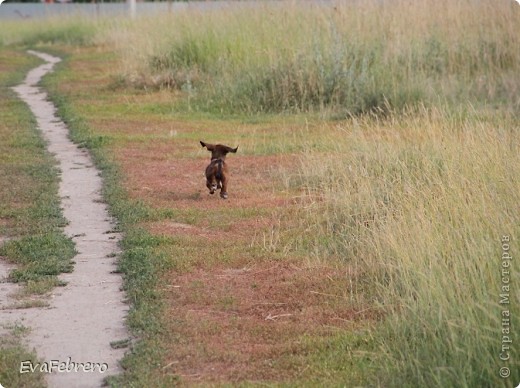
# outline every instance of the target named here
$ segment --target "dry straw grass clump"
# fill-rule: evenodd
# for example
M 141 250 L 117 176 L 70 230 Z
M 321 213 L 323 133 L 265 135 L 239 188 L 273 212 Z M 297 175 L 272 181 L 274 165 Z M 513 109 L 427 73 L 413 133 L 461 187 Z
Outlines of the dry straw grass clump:
M 182 90 L 194 97 L 201 109 L 250 112 L 306 111 L 327 108 L 340 112 L 359 113 L 381 109 L 398 108 L 422 102 L 473 100 L 506 102 L 518 109 L 520 42 L 516 29 L 520 21 L 520 11 L 514 2 L 454 1 L 420 2 L 339 2 L 332 4 L 287 2 L 228 7 L 216 10 L 180 10 L 159 18 L 142 18 L 134 24 L 118 25 L 108 37 L 117 44 L 123 57 L 125 78 L 130 82 L 143 87 L 169 87 Z

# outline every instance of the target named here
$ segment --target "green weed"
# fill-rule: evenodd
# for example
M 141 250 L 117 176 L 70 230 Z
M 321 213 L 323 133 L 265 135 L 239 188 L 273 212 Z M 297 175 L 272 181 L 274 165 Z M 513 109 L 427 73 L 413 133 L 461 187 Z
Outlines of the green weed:
M 4 339 L 0 344 L 1 351 L 0 352 L 0 379 L 5 386 L 10 386 L 32 388 L 42 388 L 46 386 L 42 373 L 28 373 L 20 374 L 19 372 L 21 363 L 25 361 L 31 361 L 35 365 L 38 361 L 32 353 L 30 353 L 15 343 L 11 342 L 6 343 Z
M 71 260 L 75 254 L 74 243 L 68 238 L 63 235 L 59 230 L 55 232 L 28 236 L 6 242 L 0 249 L 0 255 L 7 257 L 12 261 L 21 265 L 10 273 L 10 280 L 16 282 L 23 282 L 39 280 L 43 277 L 56 276 L 64 272 L 71 272 L 73 267 Z

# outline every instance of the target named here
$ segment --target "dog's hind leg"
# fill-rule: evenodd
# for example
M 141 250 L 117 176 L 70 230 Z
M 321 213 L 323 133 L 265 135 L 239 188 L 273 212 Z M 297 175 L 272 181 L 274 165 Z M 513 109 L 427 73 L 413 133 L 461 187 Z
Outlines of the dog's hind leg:
M 221 198 L 226 199 L 228 198 L 227 189 L 227 180 L 225 176 L 226 175 L 224 175 L 221 180 L 221 187 L 220 194 Z
M 210 179 L 207 180 L 206 185 L 209 190 L 210 195 L 211 194 L 214 194 L 218 187 L 218 186 L 214 178 L 210 180 Z

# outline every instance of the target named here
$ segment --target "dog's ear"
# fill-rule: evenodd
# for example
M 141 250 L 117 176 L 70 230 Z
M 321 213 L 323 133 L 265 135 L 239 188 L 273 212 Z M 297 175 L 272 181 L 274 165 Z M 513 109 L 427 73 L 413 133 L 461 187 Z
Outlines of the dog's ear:
M 238 145 L 236 148 L 232 148 L 227 146 L 225 146 L 225 150 L 227 154 L 229 152 L 236 153 L 238 149 Z
M 208 151 L 213 151 L 215 147 L 213 144 L 209 144 L 202 141 L 200 141 L 200 143 L 202 147 L 206 147 Z

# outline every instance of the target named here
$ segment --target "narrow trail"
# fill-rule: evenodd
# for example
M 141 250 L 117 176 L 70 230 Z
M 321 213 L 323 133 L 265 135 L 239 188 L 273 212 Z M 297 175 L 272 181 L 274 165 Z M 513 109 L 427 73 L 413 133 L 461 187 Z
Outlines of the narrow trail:
M 46 363 L 54 360 L 65 363 L 70 370 L 75 363 L 95 363 L 100 365 L 93 372 L 81 367 L 71 372 L 54 372 L 47 375 L 46 380 L 50 387 L 97 387 L 102 385 L 104 378 L 120 372 L 119 361 L 124 353 L 124 349 L 112 349 L 109 343 L 129 338 L 124 323 L 128 308 L 123 302 L 122 281 L 121 276 L 113 273 L 116 268 L 114 253 L 118 252 L 118 234 L 111 232 L 114 228 L 101 197 L 102 180 L 87 151 L 79 148 L 69 140 L 67 126 L 56 115 L 56 108 L 47 98 L 47 94 L 37 86 L 42 77 L 53 70 L 54 65 L 61 59 L 44 53 L 28 51 L 46 62 L 29 72 L 24 82 L 14 89 L 21 99 L 27 103 L 34 115 L 48 145 L 48 150 L 58 161 L 61 174 L 59 192 L 65 217 L 69 222 L 65 229 L 66 235 L 73 237 L 78 253 L 74 259 L 75 263 L 73 273 L 60 275 L 60 279 L 67 281 L 67 286 L 54 289 L 52 294 L 47 300 L 49 308 L 7 309 L 0 310 L 0 323 L 17 322 L 30 329 L 27 339 L 29 347 L 35 349 L 40 359 Z M 4 295 L 7 283 L 3 283 Z

